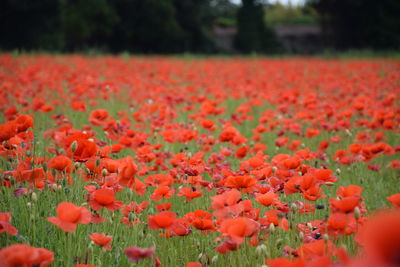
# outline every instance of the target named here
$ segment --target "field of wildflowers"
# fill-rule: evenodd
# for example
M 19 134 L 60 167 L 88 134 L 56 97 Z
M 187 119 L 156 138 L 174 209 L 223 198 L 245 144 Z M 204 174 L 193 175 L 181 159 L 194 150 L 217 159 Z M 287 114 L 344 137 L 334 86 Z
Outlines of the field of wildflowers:
M 49 55 L 19 55 L 2 54 L 0 61 L 0 266 L 264 266 L 276 267 L 297 266 L 400 266 L 400 61 L 391 59 L 333 60 L 294 58 L 283 59 L 243 58 L 210 58 L 196 59 L 165 57 L 96 57 Z

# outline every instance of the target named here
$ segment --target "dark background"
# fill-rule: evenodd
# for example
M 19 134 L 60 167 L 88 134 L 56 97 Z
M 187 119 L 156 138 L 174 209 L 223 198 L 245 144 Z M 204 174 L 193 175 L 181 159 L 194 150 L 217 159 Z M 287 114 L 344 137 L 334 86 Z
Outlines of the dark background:
M 227 0 L 4 0 L 0 0 L 0 50 L 5 51 L 19 50 L 28 51 L 77 52 L 93 49 L 111 53 L 128 52 L 142 54 L 156 53 L 161 54 L 173 54 L 186 52 L 206 54 L 219 53 L 262 53 L 266 54 L 297 53 L 316 53 L 327 49 L 342 51 L 350 49 L 400 50 L 400 0 L 308 0 L 304 6 L 296 7 L 287 7 L 258 0 L 242 0 L 242 4 L 235 4 Z M 306 46 L 318 44 L 313 51 L 306 51 L 300 47 L 297 51 L 284 43 L 282 37 L 277 36 L 277 30 L 282 24 L 291 26 L 280 30 L 288 32 L 292 29 L 294 36 L 306 35 L 304 28 L 292 26 L 298 24 L 313 24 L 316 28 L 315 37 L 302 39 Z M 225 48 L 217 45 L 216 41 L 219 37 L 215 33 L 216 26 L 224 34 L 228 44 Z M 296 37 L 289 36 L 291 42 L 298 42 Z

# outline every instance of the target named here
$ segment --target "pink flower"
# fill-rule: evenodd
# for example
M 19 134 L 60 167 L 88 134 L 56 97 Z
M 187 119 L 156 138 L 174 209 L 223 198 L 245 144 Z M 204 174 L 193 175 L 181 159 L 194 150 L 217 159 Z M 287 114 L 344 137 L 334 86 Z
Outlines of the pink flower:
M 142 259 L 151 257 L 154 253 L 155 252 L 155 248 L 154 247 L 150 248 L 141 248 L 133 246 L 128 248 L 124 250 L 124 252 L 131 261 L 136 262 L 137 262 Z

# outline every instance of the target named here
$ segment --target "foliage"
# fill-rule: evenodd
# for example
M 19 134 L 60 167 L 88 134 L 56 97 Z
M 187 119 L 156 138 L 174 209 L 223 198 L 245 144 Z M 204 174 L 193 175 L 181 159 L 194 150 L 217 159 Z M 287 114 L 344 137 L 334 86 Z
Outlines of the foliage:
M 309 2 L 320 14 L 322 26 L 324 27 L 325 37 L 326 44 L 332 46 L 337 49 L 373 49 L 377 50 L 390 49 L 400 49 L 400 21 L 397 16 L 400 12 L 400 1 L 394 0 L 377 1 L 375 0 L 353 0 L 349 1 L 327 0 L 310 0 Z
M 235 47 L 240 51 L 244 53 L 258 52 L 265 53 L 273 53 L 279 51 L 280 46 L 273 30 L 266 26 L 264 20 L 264 6 L 259 0 L 243 0 L 242 5 L 238 11 L 237 18 L 237 34 L 235 38 Z

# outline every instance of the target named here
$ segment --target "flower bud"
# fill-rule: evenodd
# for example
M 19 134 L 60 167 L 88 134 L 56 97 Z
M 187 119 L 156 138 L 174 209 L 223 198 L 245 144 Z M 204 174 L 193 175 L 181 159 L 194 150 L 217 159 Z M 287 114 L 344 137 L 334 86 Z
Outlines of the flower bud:
M 310 231 L 312 231 L 313 228 L 311 223 L 309 222 L 308 221 L 307 226 Z
M 53 184 L 52 183 L 51 188 L 53 191 L 57 191 L 58 187 L 58 185 L 57 184 Z
M 256 247 L 256 254 L 260 256 L 262 256 L 266 253 L 267 249 L 268 248 L 264 245 L 266 244 L 262 244 Z
M 208 260 L 209 262 L 208 255 L 207 257 L 206 253 L 203 252 L 199 254 L 198 259 L 200 263 L 204 266 L 207 266 L 208 264 Z
M 218 259 L 218 255 L 216 255 L 212 257 L 211 262 L 211 263 L 215 263 Z
M 32 192 L 31 197 L 31 198 L 33 202 L 37 202 L 38 198 L 36 193 L 34 192 Z
M 128 217 L 129 222 L 131 222 L 135 220 L 135 214 L 131 212 L 129 212 Z
M 339 168 L 338 167 L 335 171 L 336 174 L 339 175 L 341 174 L 341 169 Z
M 109 174 L 108 173 L 107 169 L 103 169 L 102 172 L 102 176 L 105 177 Z
M 71 149 L 72 153 L 75 153 L 78 147 L 78 144 L 76 140 L 74 141 L 73 141 L 71 145 Z
M 96 167 L 100 166 L 100 158 L 96 159 L 95 165 Z
M 279 169 L 275 166 L 272 167 L 272 172 L 274 173 Z
M 270 223 L 269 227 L 269 231 L 272 232 L 276 231 L 275 230 L 275 225 L 272 223 Z
M 47 165 L 45 161 L 42 165 L 44 172 L 47 172 L 48 168 L 47 169 Z
M 354 209 L 354 215 L 357 221 L 360 217 L 361 215 L 361 212 L 358 206 L 357 205 Z
M 324 241 L 327 242 L 329 239 L 329 235 L 327 234 L 325 234 L 322 236 Z
M 78 169 L 80 167 L 80 163 L 79 162 L 75 162 L 74 165 L 75 169 Z
M 303 240 L 304 238 L 304 233 L 302 232 L 300 232 L 299 235 L 300 240 Z

